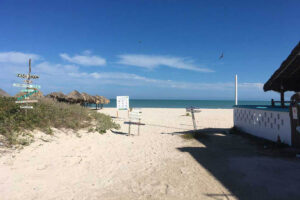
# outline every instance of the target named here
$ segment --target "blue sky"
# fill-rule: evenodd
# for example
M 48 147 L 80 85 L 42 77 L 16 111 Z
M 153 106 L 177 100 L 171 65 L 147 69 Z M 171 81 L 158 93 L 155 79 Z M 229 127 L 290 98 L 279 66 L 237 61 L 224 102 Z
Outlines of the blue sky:
M 0 4 L 0 22 L 1 26 L 0 37 L 0 87 L 12 95 L 20 89 L 12 87 L 12 83 L 21 82 L 14 74 L 27 72 L 28 57 L 33 59 L 32 71 L 41 77 L 36 83 L 42 85 L 42 92 L 61 91 L 67 93 L 75 89 L 84 92 L 106 96 L 112 98 L 118 95 L 128 95 L 132 98 L 179 99 L 233 99 L 234 91 L 234 75 L 239 74 L 239 99 L 261 100 L 280 97 L 277 93 L 263 92 L 262 86 L 288 55 L 300 39 L 299 12 L 300 0 L 240 1 L 220 1 L 141 0 L 115 1 L 26 1 L 2 0 Z M 218 58 L 224 51 L 224 58 Z

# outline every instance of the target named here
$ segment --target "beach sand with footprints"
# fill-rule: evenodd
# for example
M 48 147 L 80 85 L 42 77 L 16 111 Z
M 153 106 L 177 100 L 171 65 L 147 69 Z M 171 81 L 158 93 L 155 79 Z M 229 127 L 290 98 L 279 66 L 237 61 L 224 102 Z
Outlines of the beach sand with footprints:
M 197 128 L 208 132 L 199 140 L 188 140 L 178 136 L 185 133 L 193 128 L 191 116 L 186 116 L 185 109 L 162 109 L 148 108 L 142 109 L 142 123 L 146 124 L 140 127 L 140 135 L 127 136 L 128 130 L 128 115 L 127 111 L 119 111 L 118 118 L 115 108 L 106 108 L 98 112 L 110 114 L 117 123 L 121 124 L 121 129 L 109 131 L 105 134 L 82 132 L 75 133 L 66 131 L 56 130 L 54 136 L 46 135 L 36 132 L 40 139 L 21 150 L 11 150 L 1 155 L 0 162 L 0 189 L 1 199 L 101 199 L 113 200 L 152 199 L 186 199 L 251 199 L 255 194 L 264 197 L 271 194 L 264 185 L 253 181 L 256 169 L 260 175 L 257 180 L 264 180 L 262 174 L 283 181 L 288 178 L 290 182 L 296 179 L 288 174 L 280 178 L 276 177 L 276 173 L 268 170 L 269 165 L 276 166 L 281 163 L 268 158 L 258 157 L 253 145 L 238 136 L 232 136 L 226 131 L 233 126 L 233 109 L 203 109 L 201 113 L 196 113 Z M 131 134 L 137 134 L 137 126 L 131 125 Z M 253 164 L 258 163 L 265 165 L 260 168 Z M 293 194 L 294 189 L 292 185 L 290 191 L 284 191 Z M 270 186 L 276 189 L 277 181 Z M 294 163 L 284 163 L 284 166 L 290 166 Z M 245 176 L 247 171 L 251 176 Z

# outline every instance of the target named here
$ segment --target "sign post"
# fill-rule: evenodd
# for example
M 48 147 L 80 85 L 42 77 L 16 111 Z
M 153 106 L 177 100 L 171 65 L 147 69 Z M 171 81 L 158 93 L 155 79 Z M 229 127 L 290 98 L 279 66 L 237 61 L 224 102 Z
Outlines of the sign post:
M 129 96 L 117 96 L 116 100 L 117 108 L 117 118 L 119 117 L 118 114 L 118 110 L 129 110 Z
M 193 107 L 188 107 L 190 108 L 186 108 L 186 112 L 191 112 L 193 125 L 194 129 L 194 130 L 198 130 L 197 129 L 194 113 L 202 112 L 197 108 Z
M 239 76 L 235 75 L 235 104 L 237 107 L 238 103 L 238 77 Z
M 142 111 L 139 109 L 133 109 L 131 113 L 130 111 L 129 118 L 128 126 L 129 124 L 128 131 L 128 136 L 132 135 L 131 134 L 131 124 L 138 125 L 138 135 L 140 135 L 140 125 L 144 125 L 145 124 L 141 124 L 141 117 Z M 136 122 L 137 121 L 139 122 Z
M 31 79 L 37 79 L 40 77 L 36 75 L 31 75 L 31 59 L 29 59 L 29 69 L 28 74 L 17 74 L 17 77 L 21 78 L 25 78 L 24 83 L 20 84 L 21 83 L 14 83 L 13 86 L 16 87 L 21 87 L 26 89 L 23 89 L 20 91 L 25 93 L 25 95 L 18 97 L 16 102 L 14 103 L 27 104 L 24 106 L 20 106 L 21 109 L 26 109 L 25 112 L 27 116 L 27 109 L 33 109 L 33 106 L 28 106 L 28 103 L 35 103 L 39 101 L 35 100 L 29 100 L 29 97 L 38 92 L 37 88 L 38 89 L 42 87 L 39 85 L 33 85 Z
M 129 96 L 117 96 L 117 109 L 120 110 L 128 110 L 129 108 Z

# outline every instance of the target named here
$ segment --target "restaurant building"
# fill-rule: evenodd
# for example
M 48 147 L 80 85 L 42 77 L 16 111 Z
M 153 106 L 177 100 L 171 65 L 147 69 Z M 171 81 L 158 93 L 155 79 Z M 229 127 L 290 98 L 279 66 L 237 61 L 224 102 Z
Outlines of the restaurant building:
M 275 101 L 272 99 L 269 106 L 253 105 L 240 105 L 234 107 L 234 126 L 239 129 L 250 134 L 276 142 L 282 142 L 291 146 L 300 147 L 300 119 L 299 121 L 300 113 L 300 63 L 300 41 L 287 58 L 264 85 L 264 91 L 275 91 L 280 93 L 280 101 Z M 289 101 L 285 101 L 284 94 L 288 91 L 296 92 Z

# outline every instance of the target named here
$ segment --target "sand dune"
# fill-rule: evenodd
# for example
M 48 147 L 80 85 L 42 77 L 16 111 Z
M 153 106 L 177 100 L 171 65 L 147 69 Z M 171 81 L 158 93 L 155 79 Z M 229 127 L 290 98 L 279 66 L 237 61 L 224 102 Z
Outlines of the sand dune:
M 106 199 L 111 200 L 120 199 L 124 200 L 141 199 L 212 199 L 208 194 L 220 194 L 220 199 L 229 197 L 221 195 L 230 193 L 224 186 L 188 153 L 180 151 L 179 148 L 186 147 L 205 147 L 205 145 L 192 140 L 184 140 L 176 133 L 193 129 L 191 117 L 185 116 L 185 109 L 148 109 L 142 109 L 142 122 L 147 125 L 141 127 L 139 136 L 126 136 L 128 125 L 123 123 L 127 120 L 127 111 L 119 112 L 119 118 L 114 120 L 121 124 L 121 129 L 101 135 L 97 133 L 88 133 L 82 130 L 77 134 L 57 131 L 54 137 L 49 137 L 39 140 L 22 150 L 3 155 L 0 159 L 0 187 L 1 199 Z M 232 110 L 212 110 L 208 109 L 196 114 L 198 128 L 214 127 L 219 128 L 230 128 L 233 124 Z M 107 108 L 99 111 L 116 117 L 116 109 Z M 132 133 L 137 133 L 137 127 L 132 125 Z

